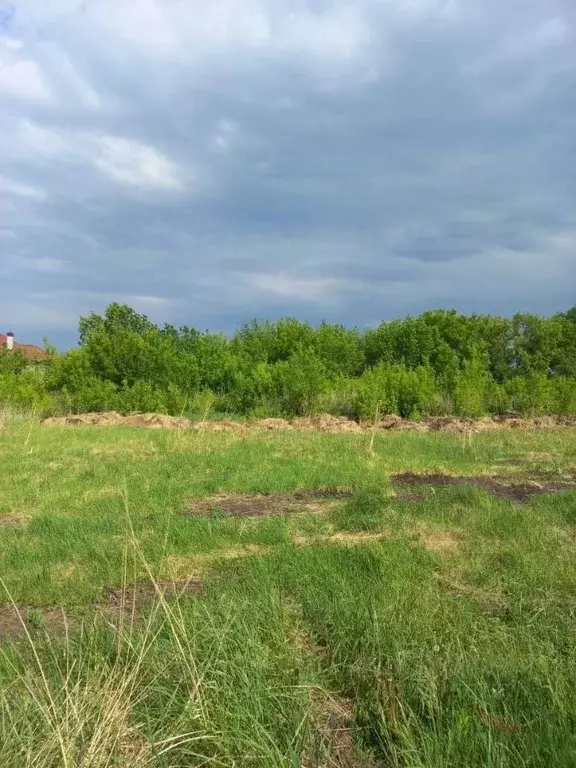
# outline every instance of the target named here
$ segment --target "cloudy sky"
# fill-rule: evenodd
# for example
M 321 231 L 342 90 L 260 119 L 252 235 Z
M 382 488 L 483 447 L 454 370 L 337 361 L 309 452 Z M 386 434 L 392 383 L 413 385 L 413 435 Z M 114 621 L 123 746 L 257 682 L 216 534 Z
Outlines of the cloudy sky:
M 362 326 L 390 317 L 437 307 L 508 314 L 523 310 L 549 314 L 576 304 L 576 2 L 569 0 L 15 0 L 0 0 L 0 332 L 12 328 L 21 341 L 39 341 L 45 334 L 62 347 L 76 342 L 77 315 L 101 310 L 111 301 L 128 302 L 154 319 L 230 331 L 252 317 L 273 318 L 291 313 L 314 322 L 324 319 Z

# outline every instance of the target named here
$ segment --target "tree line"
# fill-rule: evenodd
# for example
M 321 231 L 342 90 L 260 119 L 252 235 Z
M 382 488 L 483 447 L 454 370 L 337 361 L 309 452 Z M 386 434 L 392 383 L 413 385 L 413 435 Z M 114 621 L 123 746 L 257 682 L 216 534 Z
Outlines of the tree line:
M 109 410 L 179 414 L 205 411 L 262 417 L 304 415 L 322 411 L 363 420 L 390 413 L 413 419 L 446 414 L 468 417 L 516 412 L 526 415 L 576 413 L 576 307 L 548 318 L 522 312 L 510 318 L 488 315 L 462 315 L 453 310 L 436 310 L 381 323 L 377 328 L 362 330 L 324 322 L 317 327 L 290 317 L 273 322 L 253 320 L 230 337 L 223 334 L 170 325 L 158 326 L 126 305 L 112 303 L 102 315 L 94 313 L 79 319 L 79 347 L 31 364 L 15 351 L 0 350 L 0 404 L 44 415 Z

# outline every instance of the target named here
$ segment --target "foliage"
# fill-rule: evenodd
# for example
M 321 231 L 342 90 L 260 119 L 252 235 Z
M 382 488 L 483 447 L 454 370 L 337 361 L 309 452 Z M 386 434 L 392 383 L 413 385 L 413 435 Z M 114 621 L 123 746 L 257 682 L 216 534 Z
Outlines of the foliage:
M 548 318 L 526 313 L 507 318 L 484 315 L 462 315 L 453 310 L 437 310 L 386 322 L 365 331 L 324 322 L 316 328 L 295 318 L 247 323 L 230 338 L 222 334 L 171 325 L 158 326 L 128 306 L 112 303 L 102 316 L 94 313 L 79 320 L 80 346 L 61 355 L 50 355 L 46 360 L 31 362 L 17 351 L 0 350 L 1 401 L 46 412 L 118 409 L 123 412 L 152 410 L 174 414 L 203 412 L 202 397 L 210 397 L 210 410 L 263 415 L 297 415 L 323 411 L 370 420 L 377 413 L 392 413 L 411 418 L 452 413 L 466 418 L 513 410 L 532 415 L 543 413 L 574 414 L 576 398 L 576 307 Z

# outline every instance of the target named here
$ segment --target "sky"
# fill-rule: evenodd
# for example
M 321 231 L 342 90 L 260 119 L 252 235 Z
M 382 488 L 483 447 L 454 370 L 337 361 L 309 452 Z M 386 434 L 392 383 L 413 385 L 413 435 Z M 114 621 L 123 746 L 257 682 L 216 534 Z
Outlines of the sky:
M 570 0 L 182 0 L 0 0 L 0 331 L 13 330 L 20 341 L 38 342 L 45 336 L 62 348 L 77 343 L 77 318 L 118 300 L 158 321 L 231 332 L 249 319 L 296 316 L 314 323 L 325 320 L 363 327 L 394 317 L 440 307 L 510 315 L 520 310 L 548 315 L 576 304 L 576 2 Z

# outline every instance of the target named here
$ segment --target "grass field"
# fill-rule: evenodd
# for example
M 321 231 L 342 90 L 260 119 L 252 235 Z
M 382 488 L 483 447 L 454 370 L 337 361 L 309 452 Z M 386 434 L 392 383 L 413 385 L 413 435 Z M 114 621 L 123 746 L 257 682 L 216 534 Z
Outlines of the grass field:
M 57 428 L 17 419 L 0 429 L 0 591 L 0 767 L 225 766 L 308 768 L 576 767 L 576 430 L 486 432 L 466 444 L 458 434 L 405 432 L 377 435 L 371 445 L 371 434 L 269 433 L 225 433 L 117 428 Z M 441 478 L 393 480 L 394 473 L 467 476 L 467 483 L 451 485 Z

